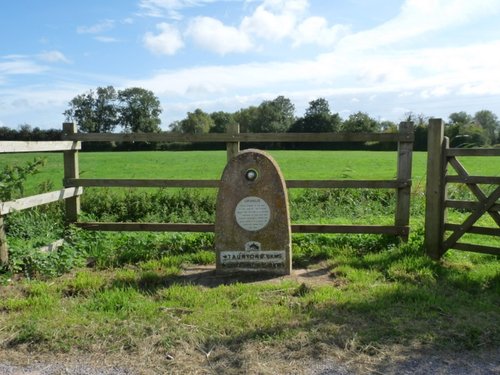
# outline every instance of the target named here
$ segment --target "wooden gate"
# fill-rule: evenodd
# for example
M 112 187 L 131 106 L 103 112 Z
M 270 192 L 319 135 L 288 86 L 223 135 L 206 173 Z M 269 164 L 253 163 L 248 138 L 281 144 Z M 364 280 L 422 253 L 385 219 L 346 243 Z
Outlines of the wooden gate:
M 440 119 L 434 119 L 429 122 L 427 173 L 425 239 L 427 252 L 433 259 L 439 259 L 447 250 L 452 249 L 500 255 L 500 241 L 496 241 L 495 246 L 490 246 L 459 242 L 467 233 L 489 236 L 500 237 L 500 176 L 471 176 L 457 157 L 468 157 L 485 156 L 496 157 L 500 156 L 500 149 L 471 149 L 449 148 L 449 140 L 444 135 L 444 122 Z M 477 201 L 448 199 L 448 188 L 449 184 L 465 184 Z M 447 223 L 447 208 L 465 210 L 471 212 L 461 224 Z M 475 225 L 482 216 L 487 214 L 492 218 L 498 227 L 488 227 Z M 493 185 L 493 189 L 487 193 L 480 185 Z M 449 166 L 457 175 L 448 174 Z M 500 163 L 496 161 L 499 165 L 498 172 L 500 174 Z

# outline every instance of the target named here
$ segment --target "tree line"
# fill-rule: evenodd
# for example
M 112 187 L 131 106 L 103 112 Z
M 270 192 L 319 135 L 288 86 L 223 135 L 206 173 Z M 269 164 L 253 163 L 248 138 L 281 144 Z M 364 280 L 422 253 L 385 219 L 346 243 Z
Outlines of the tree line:
M 329 132 L 397 132 L 397 124 L 390 121 L 378 121 L 366 113 L 360 111 L 352 114 L 345 119 L 331 110 L 329 102 L 323 97 L 310 101 L 303 116 L 296 116 L 294 103 L 284 96 L 279 96 L 274 99 L 262 101 L 259 105 L 246 107 L 234 112 L 219 111 L 208 113 L 199 108 L 187 113 L 185 118 L 169 124 L 169 132 L 197 134 L 210 133 L 224 133 L 233 122 L 239 124 L 241 133 L 295 132 L 303 133 Z M 98 88 L 76 96 L 68 103 L 68 107 L 63 113 L 67 121 L 73 121 L 77 124 L 79 132 L 87 133 L 94 132 L 101 133 L 119 130 L 129 133 L 142 133 L 161 132 L 160 124 L 162 111 L 159 99 L 151 91 L 137 87 L 117 90 L 112 86 Z M 450 114 L 446 126 L 445 131 L 452 147 L 474 147 L 491 146 L 500 143 L 500 122 L 496 114 L 488 110 L 481 110 L 472 115 L 463 111 Z M 62 131 L 53 129 L 43 130 L 24 124 L 16 130 L 0 126 L 0 139 L 9 140 L 58 140 Z M 427 143 L 427 128 L 430 117 L 422 114 L 407 113 L 401 121 L 413 121 L 415 128 L 415 150 L 425 150 Z M 190 149 L 191 145 L 149 144 L 138 142 L 116 145 L 87 145 L 87 149 L 105 148 L 122 149 Z M 346 145 L 324 144 L 320 145 L 308 144 L 295 144 L 288 147 L 315 148 L 345 148 Z M 358 149 L 392 149 L 394 145 L 354 145 Z M 216 148 L 221 145 L 206 145 L 201 147 Z

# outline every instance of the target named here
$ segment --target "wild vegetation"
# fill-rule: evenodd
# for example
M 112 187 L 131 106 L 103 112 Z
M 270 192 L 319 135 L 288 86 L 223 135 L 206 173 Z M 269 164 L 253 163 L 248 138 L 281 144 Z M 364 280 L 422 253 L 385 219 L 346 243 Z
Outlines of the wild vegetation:
M 412 211 L 412 232 L 408 244 L 391 237 L 365 235 L 293 235 L 294 276 L 280 280 L 249 278 L 212 278 L 209 273 L 214 263 L 213 234 L 88 232 L 63 226 L 61 205 L 55 204 L 6 216 L 11 256 L 9 266 L 0 272 L 0 348 L 8 352 L 98 356 L 149 372 L 252 372 L 271 373 L 289 371 L 326 356 L 372 362 L 374 368 L 396 348 L 407 347 L 417 352 L 496 351 L 500 344 L 500 258 L 493 256 L 449 251 L 439 263 L 425 256 L 423 245 L 423 185 L 424 155 L 417 153 L 415 159 Z M 83 220 L 213 222 L 214 190 L 134 190 L 86 189 L 82 200 Z M 291 191 L 292 222 L 392 223 L 395 195 L 390 191 L 316 189 Z M 208 152 L 212 168 L 201 162 L 199 152 L 175 153 L 127 153 L 127 163 L 120 153 L 90 153 L 81 155 L 82 177 L 124 177 L 118 171 L 126 169 L 128 177 L 160 177 L 194 178 L 219 178 L 224 162 L 224 152 Z M 288 179 L 313 178 L 393 178 L 396 159 L 389 153 L 339 152 L 284 152 L 273 152 Z M 19 160 L 17 186 L 23 185 L 25 192 L 44 190 L 54 184 L 43 171 L 62 161 L 48 153 L 45 167 L 32 177 L 40 166 L 30 156 Z M 479 160 L 465 160 L 468 170 L 496 174 L 495 166 Z M 67 241 L 57 252 L 41 253 L 37 248 L 63 236 Z M 464 189 L 451 189 L 453 197 L 467 196 Z M 466 213 L 451 211 L 451 220 L 460 218 Z M 12 198 L 21 195 L 19 188 L 10 188 Z M 11 166 L 3 169 L 13 175 Z

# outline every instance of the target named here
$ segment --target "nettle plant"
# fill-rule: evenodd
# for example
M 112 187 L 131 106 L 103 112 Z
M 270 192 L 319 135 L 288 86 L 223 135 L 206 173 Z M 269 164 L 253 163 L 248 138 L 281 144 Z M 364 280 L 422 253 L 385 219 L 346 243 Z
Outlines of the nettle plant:
M 0 172 L 0 201 L 8 201 L 16 198 L 24 194 L 24 184 L 29 176 L 33 175 L 39 172 L 39 169 L 46 163 L 46 159 L 36 158 L 31 162 L 29 162 L 24 165 L 6 165 Z

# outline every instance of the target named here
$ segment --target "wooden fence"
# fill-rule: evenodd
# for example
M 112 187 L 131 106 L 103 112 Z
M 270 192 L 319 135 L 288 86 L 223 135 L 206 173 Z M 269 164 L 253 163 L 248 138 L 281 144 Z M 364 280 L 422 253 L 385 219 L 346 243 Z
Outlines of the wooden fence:
M 66 219 L 68 223 L 77 221 L 77 214 L 79 210 L 79 197 L 83 192 L 83 187 L 66 187 L 60 190 L 28 197 L 6 202 L 0 202 L 0 265 L 6 265 L 8 262 L 8 247 L 4 227 L 4 216 L 12 212 L 26 209 L 62 200 L 66 201 Z M 81 148 L 81 143 L 77 141 L 42 141 L 38 142 L 28 141 L 0 141 L 0 153 L 20 153 L 47 152 L 62 151 L 64 159 L 64 174 L 65 178 L 73 178 L 78 177 L 78 152 Z M 71 133 L 76 132 L 76 127 L 72 124 L 68 123 L 63 125 L 65 131 Z M 61 241 L 56 241 L 59 245 Z M 53 247 L 50 244 L 48 248 Z
M 412 123 L 401 123 L 397 133 L 240 133 L 237 124 L 223 134 L 177 134 L 173 133 L 153 134 L 84 134 L 65 132 L 64 140 L 91 142 L 100 142 L 104 141 L 125 142 L 141 141 L 158 142 L 226 143 L 228 160 L 239 152 L 241 142 L 301 142 L 394 142 L 398 143 L 397 179 L 393 180 L 286 180 L 287 188 L 348 188 L 397 189 L 397 202 L 394 226 L 362 225 L 344 225 L 292 224 L 292 231 L 296 233 L 365 233 L 397 235 L 407 239 L 409 231 L 409 214 L 411 183 L 412 153 L 414 137 Z M 65 187 L 148 187 L 217 188 L 220 180 L 124 179 L 85 179 L 74 177 L 65 179 Z M 75 223 L 80 227 L 91 230 L 118 231 L 165 231 L 214 232 L 214 224 L 174 223 L 117 223 L 85 222 L 87 223 Z
M 395 235 L 407 240 L 409 231 L 412 155 L 414 137 L 412 123 L 402 122 L 397 133 L 240 133 L 237 125 L 231 126 L 225 134 L 177 134 L 173 133 L 151 134 L 117 134 L 77 133 L 74 123 L 63 123 L 63 142 L 0 142 L 0 152 L 19 152 L 64 151 L 64 189 L 60 191 L 3 203 L 0 218 L 9 212 L 55 201 L 61 199 L 65 199 L 66 221 L 88 230 L 111 231 L 164 231 L 187 232 L 214 232 L 214 223 L 196 223 L 78 222 L 78 215 L 80 211 L 80 196 L 83 192 L 83 187 L 159 187 L 182 188 L 218 188 L 219 180 L 138 179 L 89 179 L 79 178 L 79 169 L 78 152 L 81 142 L 136 142 L 140 141 L 157 142 L 226 143 L 228 160 L 239 152 L 241 142 L 281 142 L 393 142 L 398 143 L 397 178 L 392 180 L 286 180 L 286 188 L 339 188 L 372 189 L 396 189 L 397 195 L 394 225 L 348 225 L 292 224 L 292 233 L 346 233 Z M 2 224 L 0 228 L 2 256 L 2 263 L 7 261 L 7 248 Z
M 466 233 L 470 233 L 496 237 L 500 237 L 500 206 L 498 202 L 500 198 L 500 176 L 471 176 L 456 157 L 472 157 L 483 156 L 496 157 L 500 156 L 500 149 L 471 149 L 449 148 L 449 140 L 444 135 L 444 124 L 442 120 L 430 120 L 428 138 L 428 150 L 427 173 L 425 231 L 425 240 L 427 252 L 433 259 L 439 259 L 447 250 L 452 249 L 500 255 L 500 247 L 488 246 L 458 242 Z M 478 201 L 448 200 L 448 184 L 465 184 Z M 466 210 L 472 213 L 460 224 L 446 223 L 446 212 L 448 208 Z M 473 225 L 483 216 L 489 214 L 498 227 L 494 228 Z M 478 184 L 497 185 L 488 196 Z M 452 176 L 447 173 L 448 166 L 452 167 L 457 174 Z

